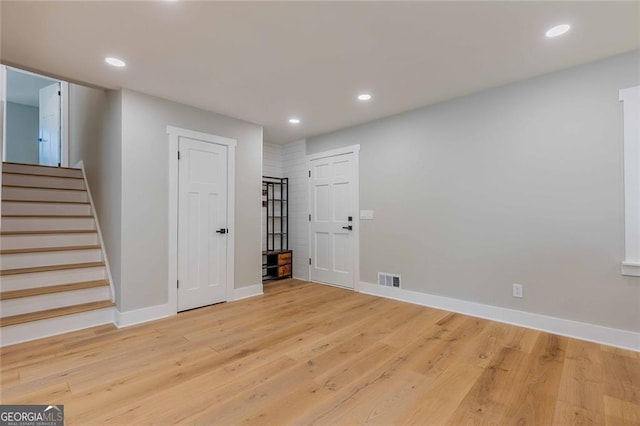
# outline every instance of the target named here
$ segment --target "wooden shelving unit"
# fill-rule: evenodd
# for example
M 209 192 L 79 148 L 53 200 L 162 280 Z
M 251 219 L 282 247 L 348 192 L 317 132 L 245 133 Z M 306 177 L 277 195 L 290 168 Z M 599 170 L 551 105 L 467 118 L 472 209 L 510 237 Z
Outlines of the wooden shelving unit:
M 262 277 L 264 281 L 287 278 L 292 278 L 292 252 L 288 247 L 288 178 L 280 178 L 263 176 L 262 191 L 262 205 L 266 220 L 265 229 L 263 237 L 262 268 Z

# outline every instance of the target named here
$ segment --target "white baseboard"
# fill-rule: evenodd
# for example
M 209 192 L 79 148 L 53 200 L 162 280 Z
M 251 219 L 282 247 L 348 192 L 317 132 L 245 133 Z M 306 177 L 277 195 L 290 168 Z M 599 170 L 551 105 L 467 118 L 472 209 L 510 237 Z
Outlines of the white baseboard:
M 623 262 L 622 265 L 622 275 L 633 276 L 640 277 L 640 263 L 628 262 Z
M 169 304 L 163 304 L 126 312 L 115 311 L 115 323 L 120 328 L 138 324 L 168 317 L 176 314 L 175 308 L 172 309 Z M 238 300 L 263 294 L 263 288 L 261 283 L 255 285 L 234 289 L 233 297 L 230 301 Z
M 168 317 L 176 314 L 175 308 L 171 310 L 169 304 L 163 304 L 125 312 L 116 311 L 115 316 L 115 324 L 120 328 L 155 320 Z
M 253 285 L 250 286 L 242 287 L 234 289 L 234 295 L 232 301 L 243 299 L 256 296 L 263 294 L 263 287 L 262 283 Z
M 364 282 L 360 282 L 359 292 L 401 301 L 463 314 L 538 330 L 578 339 L 640 352 L 640 333 L 543 315 L 506 308 L 467 301 L 408 290 L 382 286 Z

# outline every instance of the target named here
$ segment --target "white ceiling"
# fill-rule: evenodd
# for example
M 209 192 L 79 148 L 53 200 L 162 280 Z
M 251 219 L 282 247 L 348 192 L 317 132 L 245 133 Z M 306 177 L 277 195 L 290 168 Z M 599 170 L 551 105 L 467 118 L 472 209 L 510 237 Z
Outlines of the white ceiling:
M 7 82 L 7 101 L 19 104 L 35 107 L 39 107 L 39 90 L 42 88 L 55 83 L 55 81 L 25 73 L 16 71 L 9 69 L 6 76 Z
M 580 64 L 640 47 L 640 3 L 584 2 L 216 2 L 194 1 L 120 2 L 61 2 L 1 1 L 1 57 L 2 61 L 66 78 L 110 88 L 125 87 L 264 125 L 266 142 L 282 143 L 323 133 L 514 81 Z M 572 29 L 565 37 L 545 39 L 544 31 L 559 23 L 571 23 Z M 103 64 L 104 56 L 117 56 L 128 62 L 126 69 L 114 69 Z M 356 93 L 369 90 L 375 98 L 367 104 L 355 101 Z M 298 116 L 303 122 L 296 127 L 286 123 L 289 117 Z

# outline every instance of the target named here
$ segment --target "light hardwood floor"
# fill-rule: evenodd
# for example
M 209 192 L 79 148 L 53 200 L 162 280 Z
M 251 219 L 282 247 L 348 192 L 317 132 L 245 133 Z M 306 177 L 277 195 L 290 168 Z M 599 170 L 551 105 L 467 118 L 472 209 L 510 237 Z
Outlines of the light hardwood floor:
M 265 285 L 265 296 L 185 312 L 176 317 L 119 330 L 106 326 L 4 348 L 0 351 L 2 403 L 64 404 L 67 424 L 252 424 L 440 424 L 549 425 L 593 424 L 624 425 L 640 424 L 640 354 L 531 330 L 309 283 L 293 280 Z

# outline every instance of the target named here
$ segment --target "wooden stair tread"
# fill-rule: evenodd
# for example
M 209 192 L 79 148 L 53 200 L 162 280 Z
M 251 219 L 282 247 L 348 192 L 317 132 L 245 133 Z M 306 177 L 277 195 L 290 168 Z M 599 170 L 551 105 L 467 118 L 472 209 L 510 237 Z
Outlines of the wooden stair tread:
M 6 174 L 17 175 L 30 176 L 34 176 L 52 178 L 69 179 L 73 179 L 84 180 L 84 177 L 74 176 L 64 176 L 48 174 L 39 174 L 33 173 L 17 172 L 4 171 L 1 173 Z
M 0 318 L 0 327 L 10 326 L 30 322 L 57 317 L 111 307 L 116 306 L 113 302 L 107 300 L 103 301 L 92 302 L 65 307 L 46 310 Z
M 40 200 L 28 200 L 12 199 L 8 199 L 4 198 L 3 197 L 2 202 L 8 202 L 29 203 L 33 203 L 56 204 L 75 204 L 88 205 L 91 203 L 84 201 L 62 201 Z
M 105 266 L 105 262 L 86 262 L 80 263 L 67 264 L 44 266 L 24 268 L 11 269 L 5 270 L 0 270 L 0 276 L 23 274 L 30 273 L 45 272 L 62 270 L 97 267 Z
M 97 233 L 97 230 L 84 230 L 81 229 L 77 230 L 40 230 L 30 231 L 32 230 L 26 231 L 0 231 L 0 235 L 37 235 L 68 234 Z
M 93 288 L 107 286 L 109 285 L 107 280 L 94 280 L 92 281 L 88 281 L 65 284 L 50 286 L 31 288 L 10 291 L 0 292 L 0 300 L 5 300 L 42 295 L 47 294 Z
M 2 218 L 93 218 L 93 216 L 91 215 L 68 215 L 64 214 L 54 215 L 25 215 L 14 214 L 10 215 L 2 215 Z
M 53 169 L 60 169 L 73 170 L 80 171 L 83 169 L 77 168 L 67 167 L 53 166 L 36 164 L 32 164 L 15 162 L 7 161 L 3 161 L 3 164 L 8 164 L 20 166 L 39 167 Z
M 64 188 L 40 186 L 31 186 L 15 185 L 3 184 L 2 187 L 15 188 L 37 189 L 42 190 L 50 190 L 71 191 L 87 191 L 86 189 L 72 188 Z
M 102 247 L 99 245 L 81 245 L 77 246 L 66 246 L 48 247 L 34 248 L 12 249 L 0 250 L 0 254 L 11 254 L 34 253 L 46 252 L 65 251 L 88 250 L 93 249 L 99 249 Z

